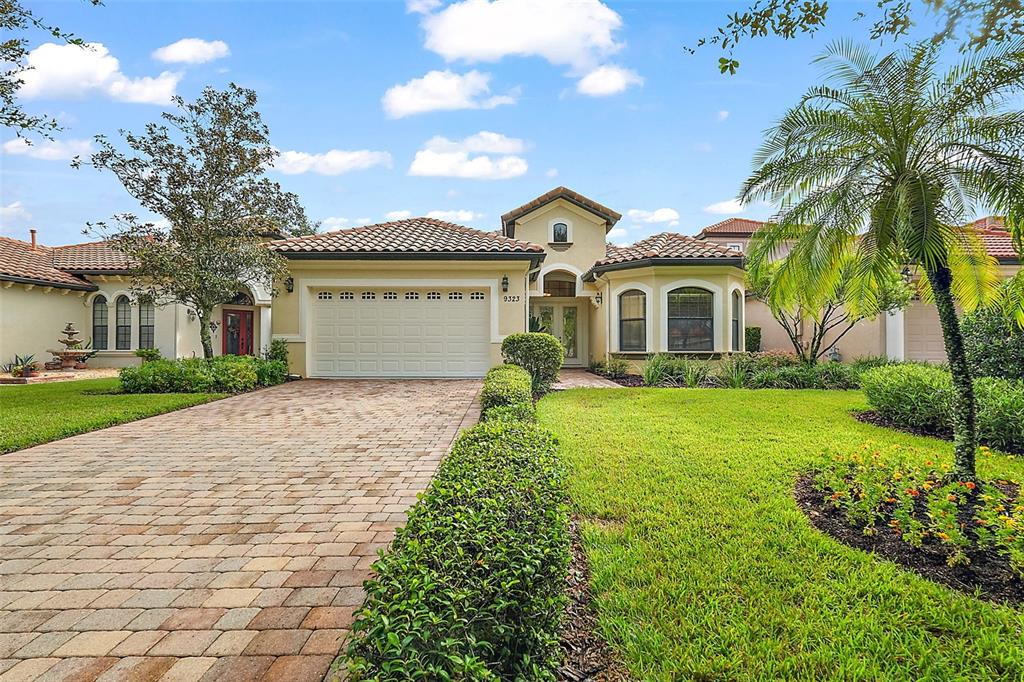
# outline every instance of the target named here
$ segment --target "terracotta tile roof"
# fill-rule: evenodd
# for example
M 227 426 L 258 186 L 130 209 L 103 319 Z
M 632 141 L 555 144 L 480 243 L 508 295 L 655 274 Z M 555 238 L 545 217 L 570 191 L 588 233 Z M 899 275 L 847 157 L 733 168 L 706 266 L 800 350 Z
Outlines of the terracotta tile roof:
M 621 214 L 583 195 L 563 186 L 559 186 L 524 204 L 506 213 L 501 216 L 503 229 L 506 234 L 510 234 L 516 220 L 533 211 L 545 205 L 558 199 L 564 199 L 596 214 L 606 220 L 606 230 L 610 230 L 621 218 Z
M 1011 235 L 1008 231 L 1002 230 L 978 230 L 978 235 L 988 254 L 1000 261 L 1019 262 L 1020 257 L 1014 248 Z
M 683 260 L 693 261 L 731 259 L 741 262 L 742 254 L 729 248 L 693 237 L 669 232 L 664 232 L 647 238 L 627 247 L 611 247 L 606 250 L 606 257 L 595 263 L 595 269 L 632 262 L 666 260 L 674 261 Z
M 284 254 L 497 254 L 507 257 L 519 254 L 525 257 L 543 257 L 544 250 L 542 246 L 505 237 L 496 233 L 482 231 L 430 218 L 420 217 L 269 242 L 271 248 Z
M 53 254 L 53 265 L 60 269 L 77 272 L 125 272 L 130 269 L 130 261 L 125 254 L 112 248 L 109 242 L 100 241 L 73 245 L 51 247 Z
M 707 235 L 736 236 L 749 236 L 766 225 L 766 222 L 734 217 L 724 220 L 702 229 L 697 237 L 702 238 Z
M 97 287 L 86 281 L 53 266 L 53 249 L 39 245 L 34 248 L 29 243 L 0 236 L 0 280 L 19 281 L 57 286 L 67 288 L 93 290 Z

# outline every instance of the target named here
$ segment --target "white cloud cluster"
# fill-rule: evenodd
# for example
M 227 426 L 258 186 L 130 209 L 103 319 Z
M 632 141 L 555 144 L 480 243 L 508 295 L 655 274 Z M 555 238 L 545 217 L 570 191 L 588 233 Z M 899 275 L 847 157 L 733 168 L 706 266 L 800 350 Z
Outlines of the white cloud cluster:
M 371 224 L 375 222 L 372 218 L 365 217 L 353 220 L 345 217 L 332 216 L 320 219 L 320 226 L 323 231 L 333 231 L 353 227 L 357 227 Z
M 634 85 L 643 85 L 644 79 L 635 71 L 611 64 L 598 67 L 591 71 L 578 81 L 576 90 L 580 94 L 597 97 L 608 96 L 620 93 Z
M 24 206 L 21 201 L 15 201 L 9 204 L 0 206 L 0 225 L 5 227 L 13 223 L 21 222 L 30 220 L 32 216 Z
M 171 63 L 199 64 L 230 56 L 230 49 L 227 43 L 220 40 L 208 41 L 196 38 L 185 38 L 158 49 L 152 53 L 152 57 L 160 62 Z
M 84 156 L 90 154 L 93 150 L 91 141 L 87 139 L 45 140 L 30 143 L 23 138 L 15 138 L 3 143 L 3 152 L 12 155 L 22 155 L 41 160 L 70 160 L 77 156 Z
M 488 180 L 506 179 L 521 176 L 528 171 L 528 163 L 520 155 L 526 146 L 523 140 L 488 131 L 481 132 L 458 141 L 436 136 L 427 141 L 422 149 L 417 151 L 408 171 L 410 176 L 449 177 Z
M 333 149 L 323 153 L 311 153 L 295 151 L 282 151 L 274 165 L 274 169 L 282 173 L 289 175 L 311 172 L 322 175 L 334 176 L 357 170 L 362 170 L 377 166 L 390 167 L 392 162 L 390 153 L 381 151 L 361 150 L 351 151 Z
M 727 110 L 719 110 L 717 114 L 718 121 L 724 121 L 730 116 L 730 112 Z
M 483 217 L 483 215 L 470 210 L 462 209 L 457 209 L 453 210 L 435 210 L 427 212 L 426 217 L 454 223 L 465 223 Z
M 516 94 L 490 95 L 490 83 L 491 75 L 474 70 L 462 75 L 449 70 L 434 70 L 419 78 L 413 79 L 402 85 L 396 85 L 387 90 L 382 98 L 382 106 L 387 116 L 395 119 L 430 111 L 470 109 L 491 109 L 502 105 L 515 104 Z
M 613 227 L 607 234 L 607 239 L 614 244 L 621 246 L 629 244 L 631 240 L 629 238 L 627 230 L 621 227 Z
M 46 43 L 30 51 L 27 60 L 28 70 L 19 75 L 23 83 L 18 92 L 19 96 L 26 99 L 65 97 L 83 97 L 93 94 L 101 94 L 118 101 L 168 105 L 182 77 L 182 73 L 165 71 L 155 77 L 130 78 L 121 72 L 119 60 L 101 43 L 90 43 L 84 46 L 66 44 Z
M 405 210 L 398 210 L 396 211 L 390 211 L 384 215 L 385 220 L 391 221 L 400 220 L 406 219 L 411 217 L 412 215 L 411 211 Z
M 746 207 L 737 199 L 730 199 L 711 204 L 702 208 L 705 212 L 714 214 L 725 215 L 743 213 Z
M 676 210 L 671 208 L 660 208 L 653 211 L 638 209 L 630 209 L 627 213 L 627 217 L 633 221 L 638 223 L 653 224 L 667 224 L 671 227 L 678 225 L 680 216 Z

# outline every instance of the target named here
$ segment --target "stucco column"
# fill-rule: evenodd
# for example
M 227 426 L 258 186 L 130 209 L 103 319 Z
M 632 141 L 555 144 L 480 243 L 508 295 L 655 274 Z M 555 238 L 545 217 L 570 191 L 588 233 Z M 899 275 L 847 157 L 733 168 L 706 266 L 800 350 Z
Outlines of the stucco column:
M 901 361 L 905 360 L 905 338 L 904 313 L 902 309 L 886 313 L 885 322 L 885 354 L 890 360 Z
M 260 343 L 258 352 L 262 353 L 262 351 L 269 349 L 272 337 L 271 314 L 271 306 L 260 306 Z

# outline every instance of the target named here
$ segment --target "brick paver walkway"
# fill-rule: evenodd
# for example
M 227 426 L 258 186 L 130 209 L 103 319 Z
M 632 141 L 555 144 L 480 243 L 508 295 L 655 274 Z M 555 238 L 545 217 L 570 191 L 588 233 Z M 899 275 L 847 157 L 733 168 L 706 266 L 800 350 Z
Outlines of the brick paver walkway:
M 574 388 L 621 388 L 620 385 L 610 380 L 582 369 L 562 369 L 560 372 L 559 380 L 552 386 L 553 390 L 564 390 Z
M 0 680 L 275 680 L 303 682 L 323 679 L 363 597 L 361 585 L 378 550 L 387 544 L 475 404 L 477 381 L 303 381 L 212 403 L 0 456 Z

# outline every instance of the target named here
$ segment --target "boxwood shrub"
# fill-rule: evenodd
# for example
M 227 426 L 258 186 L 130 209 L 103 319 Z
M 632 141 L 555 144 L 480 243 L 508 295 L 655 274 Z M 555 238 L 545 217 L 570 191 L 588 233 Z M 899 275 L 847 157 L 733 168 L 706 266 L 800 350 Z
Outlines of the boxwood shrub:
M 522 403 L 528 403 L 532 402 L 531 376 L 525 369 L 516 365 L 507 364 L 495 367 L 489 370 L 484 380 L 480 396 L 481 408 L 483 413 L 494 407 Z
M 501 422 L 536 422 L 536 409 L 532 401 L 528 402 L 521 402 L 492 407 L 482 413 L 482 417 L 483 421 L 488 422 L 496 421 Z
M 502 352 L 505 362 L 518 365 L 528 371 L 532 380 L 533 392 L 538 393 L 546 392 L 557 379 L 564 360 L 564 348 L 558 339 L 550 334 L 537 332 L 511 334 L 502 341 Z
M 122 368 L 119 372 L 122 390 L 127 393 L 189 393 L 212 392 L 237 393 L 251 390 L 259 386 L 268 386 L 282 383 L 286 378 L 287 370 L 283 362 L 265 360 L 249 356 L 219 356 L 208 360 L 198 358 L 174 360 L 158 360 L 146 362 L 139 366 Z
M 1013 323 L 1007 321 L 999 310 L 982 308 L 964 316 L 961 322 L 965 352 L 974 372 L 978 376 L 988 376 L 1016 380 L 1024 380 L 1024 332 Z
M 357 613 L 346 655 L 346 670 L 351 680 L 552 680 L 560 657 L 559 628 L 566 601 L 565 584 L 570 553 L 565 475 L 558 458 L 554 438 L 535 424 L 491 421 L 472 428 L 459 437 L 425 493 L 409 513 L 407 525 L 399 529 L 389 551 L 374 564 L 375 576 L 364 584 L 368 599 Z

